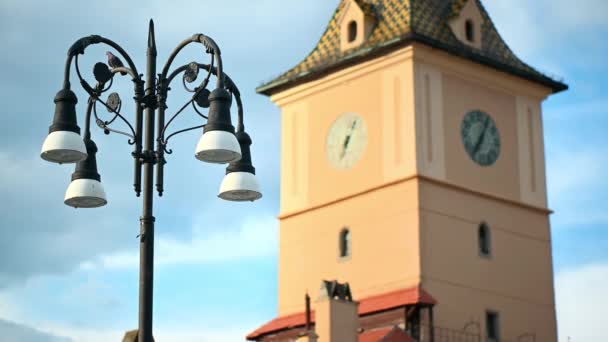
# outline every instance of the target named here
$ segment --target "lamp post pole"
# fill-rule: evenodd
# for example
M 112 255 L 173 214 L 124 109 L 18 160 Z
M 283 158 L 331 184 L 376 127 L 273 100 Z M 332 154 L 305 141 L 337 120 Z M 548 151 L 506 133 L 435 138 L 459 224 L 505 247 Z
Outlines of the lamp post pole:
M 134 146 L 134 189 L 138 197 L 143 190 L 143 212 L 140 218 L 140 236 L 139 319 L 137 337 L 138 342 L 152 342 L 153 312 L 154 233 L 153 201 L 154 197 L 154 175 L 156 166 L 156 187 L 160 197 L 163 193 L 165 154 L 171 154 L 172 150 L 167 148 L 169 140 L 174 136 L 185 132 L 203 128 L 203 134 L 195 150 L 195 158 L 209 163 L 228 164 L 225 177 L 221 184 L 218 197 L 231 201 L 254 201 L 262 197 L 255 175 L 250 153 L 251 139 L 244 129 L 243 108 L 239 90 L 231 79 L 224 74 L 219 47 L 211 38 L 202 34 L 196 34 L 180 43 L 170 56 L 161 73 L 157 75 L 156 60 L 157 54 L 153 22 L 150 20 L 147 49 L 146 79 L 144 83 L 131 58 L 118 44 L 104 37 L 94 35 L 78 39 L 68 51 L 63 89 L 59 91 L 54 101 L 56 105 L 54 119 L 42 148 L 41 157 L 48 161 L 58 163 L 77 163 L 63 203 L 76 208 L 93 208 L 105 205 L 107 200 L 97 168 L 96 156 L 97 148 L 91 137 L 90 124 L 94 115 L 95 122 L 106 134 L 115 133 L 129 137 L 129 144 Z M 108 64 L 96 63 L 92 71 L 97 82 L 93 87 L 82 77 L 77 56 L 84 53 L 87 46 L 104 43 L 125 59 L 127 66 L 123 65 L 123 61 L 108 50 Z M 100 96 L 109 90 L 118 74 L 131 76 L 134 86 L 135 112 L 135 125 L 131 124 L 122 113 L 122 102 L 118 93 L 111 93 L 105 102 Z M 85 138 L 81 139 L 76 117 L 76 95 L 72 92 L 69 78 L 73 62 L 81 85 L 89 95 L 85 123 Z M 182 73 L 184 88 L 193 95 L 165 124 L 166 101 L 171 82 Z M 179 52 L 190 43 L 201 43 L 211 58 L 209 65 L 193 62 L 177 68 L 170 73 L 172 63 Z M 178 130 L 167 135 L 167 129 L 176 117 L 191 105 L 196 114 L 207 120 L 205 124 Z M 230 109 L 232 98 L 236 99 L 238 111 L 238 122 L 236 132 L 231 122 Z M 108 120 L 102 120 L 96 110 L 98 102 L 113 116 Z M 187 85 L 196 82 L 200 69 L 207 72 L 206 77 L 194 89 Z M 217 77 L 217 85 L 213 91 L 206 90 L 212 75 Z M 116 130 L 112 125 L 115 121 L 124 123 L 130 131 Z M 208 109 L 207 116 L 201 112 Z
M 153 215 L 153 202 L 154 164 L 152 158 L 145 158 L 143 162 L 144 166 L 143 209 L 143 214 L 141 218 L 140 249 L 139 322 L 139 331 L 141 335 L 140 341 L 152 341 L 153 286 L 154 224 L 155 219 Z M 157 54 L 153 26 L 151 26 L 149 33 L 147 51 L 147 64 L 146 77 L 145 98 L 151 99 L 156 97 L 156 60 Z M 148 103 L 146 106 L 146 123 L 145 134 L 146 132 L 144 155 L 151 155 L 154 150 L 154 141 L 155 115 L 156 107 L 154 103 Z

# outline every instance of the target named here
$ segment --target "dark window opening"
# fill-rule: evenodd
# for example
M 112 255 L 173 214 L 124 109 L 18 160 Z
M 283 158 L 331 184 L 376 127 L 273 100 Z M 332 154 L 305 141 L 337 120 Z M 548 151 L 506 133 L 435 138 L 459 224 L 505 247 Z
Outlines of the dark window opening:
M 465 32 L 467 41 L 472 42 L 474 42 L 475 38 L 474 33 L 474 24 L 472 20 L 468 19 L 465 23 Z
M 349 257 L 351 254 L 351 234 L 349 230 L 345 228 L 340 233 L 340 241 L 339 245 L 340 251 L 340 257 L 344 258 L 345 257 Z
M 486 326 L 487 342 L 500 342 L 499 321 L 498 313 L 487 311 L 486 314 Z
M 350 43 L 354 41 L 357 37 L 357 22 L 355 21 L 351 21 L 348 25 L 348 42 Z
M 489 256 L 491 253 L 491 243 L 489 226 L 485 223 L 481 223 L 479 227 L 478 231 L 479 253 L 483 256 Z

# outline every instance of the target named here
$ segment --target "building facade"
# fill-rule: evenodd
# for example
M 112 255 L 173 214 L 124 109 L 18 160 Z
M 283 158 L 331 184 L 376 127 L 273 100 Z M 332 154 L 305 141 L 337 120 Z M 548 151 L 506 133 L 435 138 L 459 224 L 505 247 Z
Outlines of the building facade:
M 341 0 L 317 46 L 300 64 L 258 89 L 282 109 L 282 159 L 278 311 L 279 317 L 251 333 L 247 339 L 262 341 L 289 341 L 314 332 L 320 341 L 348 342 L 369 338 L 376 330 L 379 340 L 399 329 L 415 340 L 439 340 L 439 335 L 454 336 L 449 341 L 557 341 L 549 216 L 546 184 L 541 103 L 550 95 L 567 89 L 567 85 L 545 76 L 518 59 L 500 37 L 480 0 Z M 330 293 L 326 280 L 339 287 L 346 283 L 357 309 L 354 337 L 337 338 L 318 329 L 341 320 L 334 314 L 322 314 L 323 322 L 315 320 L 326 301 L 350 302 Z M 306 293 L 313 297 L 307 316 Z

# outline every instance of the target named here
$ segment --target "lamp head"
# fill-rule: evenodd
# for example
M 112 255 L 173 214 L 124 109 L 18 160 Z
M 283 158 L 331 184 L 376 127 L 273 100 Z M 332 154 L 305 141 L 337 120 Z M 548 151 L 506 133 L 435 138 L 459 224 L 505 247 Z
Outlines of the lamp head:
M 241 151 L 236 137 L 234 133 L 234 128 L 231 122 L 230 110 L 231 100 L 231 95 L 226 89 L 218 88 L 210 93 L 209 98 L 209 106 L 208 121 L 204 128 L 204 132 L 196 148 L 195 157 L 204 162 L 223 164 L 238 161 L 241 157 Z
M 58 92 L 54 100 L 55 104 L 55 112 L 53 122 L 49 129 L 49 134 L 43 144 L 41 152 L 41 158 L 48 161 L 58 163 L 74 163 L 83 160 L 87 157 L 86 147 L 80 135 L 80 129 L 77 124 L 76 113 L 77 96 L 70 89 L 65 88 Z
M 102 184 L 100 176 L 97 170 L 96 156 L 97 148 L 93 140 L 87 139 L 85 143 L 88 155 L 86 159 L 77 163 L 75 171 L 72 175 L 72 180 L 66 192 L 64 202 L 67 205 L 76 208 L 94 208 L 104 206 L 107 202 L 106 195 Z
M 230 163 L 226 170 L 226 174 L 222 182 L 218 196 L 224 200 L 235 201 L 254 201 L 261 198 L 262 195 L 259 184 L 255 175 L 255 169 L 252 164 L 251 159 L 250 146 L 252 142 L 248 134 L 244 131 L 236 132 L 236 136 L 240 145 L 242 156 L 240 160 Z

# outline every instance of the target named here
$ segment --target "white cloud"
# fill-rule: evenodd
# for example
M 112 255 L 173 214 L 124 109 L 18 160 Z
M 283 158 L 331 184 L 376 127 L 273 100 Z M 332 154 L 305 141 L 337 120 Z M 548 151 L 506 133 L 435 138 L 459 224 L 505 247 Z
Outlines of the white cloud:
M 202 325 L 198 323 L 191 322 L 192 324 L 181 326 L 158 326 L 154 327 L 154 337 L 156 341 L 204 342 L 224 342 L 243 341 L 246 335 L 256 327 L 256 324 L 239 322 L 241 323 L 227 327 L 211 327 Z M 66 325 L 41 323 L 40 326 L 45 330 L 61 336 L 69 336 L 73 342 L 98 342 L 121 341 L 125 333 L 129 330 L 135 329 L 137 327 L 131 327 L 125 330 L 99 329 L 90 329 Z
M 248 330 L 236 328 L 237 329 L 227 329 L 222 331 L 204 330 L 195 330 L 185 331 L 181 330 L 177 331 L 160 331 L 155 337 L 157 341 L 169 341 L 192 342 L 212 342 L 223 341 L 221 342 L 243 341 L 245 337 L 251 330 Z
M 550 197 L 550 205 L 556 212 L 552 220 L 560 226 L 576 227 L 585 224 L 608 224 L 608 213 L 601 197 L 605 193 L 600 189 L 608 189 L 608 184 L 605 177 L 605 171 L 608 166 L 608 157 L 599 149 L 593 148 L 581 149 L 574 146 L 570 148 L 565 148 L 548 155 L 547 162 L 547 170 L 548 190 Z
M 605 66 L 605 60 L 601 51 L 605 40 L 601 30 L 608 30 L 608 23 L 605 18 L 608 11 L 608 2 L 604 0 L 578 0 L 574 6 L 571 0 L 541 0 L 531 1 L 527 0 L 493 1 L 485 0 L 483 3 L 504 39 L 518 56 L 542 70 L 549 70 L 562 76 L 571 76 L 562 67 L 565 55 L 576 53 L 576 58 L 569 58 L 568 63 L 586 67 L 599 66 Z M 573 44 L 586 49 L 584 54 L 578 53 L 579 49 L 571 47 Z
M 596 150 L 585 150 L 565 149 L 555 154 L 549 163 L 548 169 L 550 182 L 550 190 L 552 197 L 559 201 L 576 196 L 581 195 L 581 190 L 587 189 L 598 185 L 604 183 L 605 172 L 605 167 L 608 165 L 603 154 Z
M 220 226 L 215 229 L 202 229 L 203 225 L 199 223 L 195 224 L 192 230 L 192 239 L 186 241 L 178 240 L 167 237 L 157 239 L 155 247 L 155 265 L 159 266 L 179 264 L 200 264 L 229 261 L 246 258 L 271 256 L 277 254 L 278 248 L 278 220 L 271 216 L 257 218 L 245 219 L 239 230 L 229 231 L 223 230 Z M 129 250 L 116 253 L 103 255 L 93 260 L 84 261 L 81 265 L 81 269 L 88 270 L 98 268 L 139 268 L 139 250 Z
M 608 296 L 606 290 L 608 282 L 608 264 L 593 264 L 578 268 L 558 273 L 556 279 L 556 292 L 558 331 L 560 341 L 587 342 L 608 341 L 608 331 L 605 326 L 608 315 Z
M 4 150 L 0 150 L 0 190 L 6 199 L 0 207 L 0 241 L 11 241 L 0 248 L 0 255 L 5 262 L 0 263 L 0 288 L 26 280 L 32 276 L 40 274 L 58 274 L 68 272 L 78 266 L 80 262 L 103 252 L 108 252 L 122 248 L 126 243 L 122 236 L 124 232 L 123 227 L 128 224 L 133 205 L 128 204 L 125 198 L 125 190 L 115 190 L 116 185 L 106 181 L 106 190 L 114 190 L 116 200 L 105 208 L 92 211 L 80 210 L 76 211 L 63 205 L 63 196 L 70 179 L 74 166 L 68 165 L 59 166 L 44 162 L 37 156 L 38 152 L 30 148 L 24 148 L 19 153 Z M 83 244 L 82 242 L 95 240 L 96 244 Z M 98 236 L 100 231 L 106 232 L 103 236 Z
M 83 321 L 52 316 L 39 316 L 33 315 L 27 309 L 23 311 L 19 305 L 22 301 L 18 297 L 28 293 L 20 290 L 0 292 L 0 341 L 21 342 L 98 342 L 121 341 L 126 331 L 138 328 L 130 316 L 127 320 L 119 313 L 109 322 L 102 316 L 95 315 L 100 311 L 105 310 L 102 303 L 108 292 L 105 285 L 90 279 L 83 284 L 75 283 L 73 288 L 69 288 L 56 295 L 61 297 L 59 302 L 66 307 L 71 307 L 73 301 L 86 302 L 87 310 L 80 310 L 81 316 L 87 318 Z M 154 333 L 156 341 L 209 342 L 220 342 L 243 341 L 245 335 L 257 327 L 260 321 L 252 321 L 250 312 L 245 320 L 242 315 L 237 325 L 231 318 L 234 314 L 227 316 L 219 326 L 215 326 L 203 323 L 213 320 L 204 318 L 204 314 L 194 314 L 180 321 L 166 322 L 160 319 L 155 320 Z M 39 340 L 13 339 L 7 339 L 7 336 L 30 336 L 44 338 Z M 58 315 L 65 314 L 65 309 L 57 311 Z
M 583 101 L 566 104 L 557 107 L 553 106 L 547 111 L 544 114 L 547 119 L 553 121 L 558 120 L 565 124 L 580 123 L 582 120 L 591 122 L 603 119 L 608 112 L 608 98 L 600 97 L 590 101 Z M 579 90 L 582 86 L 586 85 L 588 88 L 582 89 L 582 93 L 591 94 L 598 90 L 595 84 L 578 85 Z
M 65 337 L 56 336 L 50 333 L 44 332 L 29 326 L 1 319 L 0 320 L 0 335 L 3 341 L 22 342 L 74 342 L 70 339 Z

